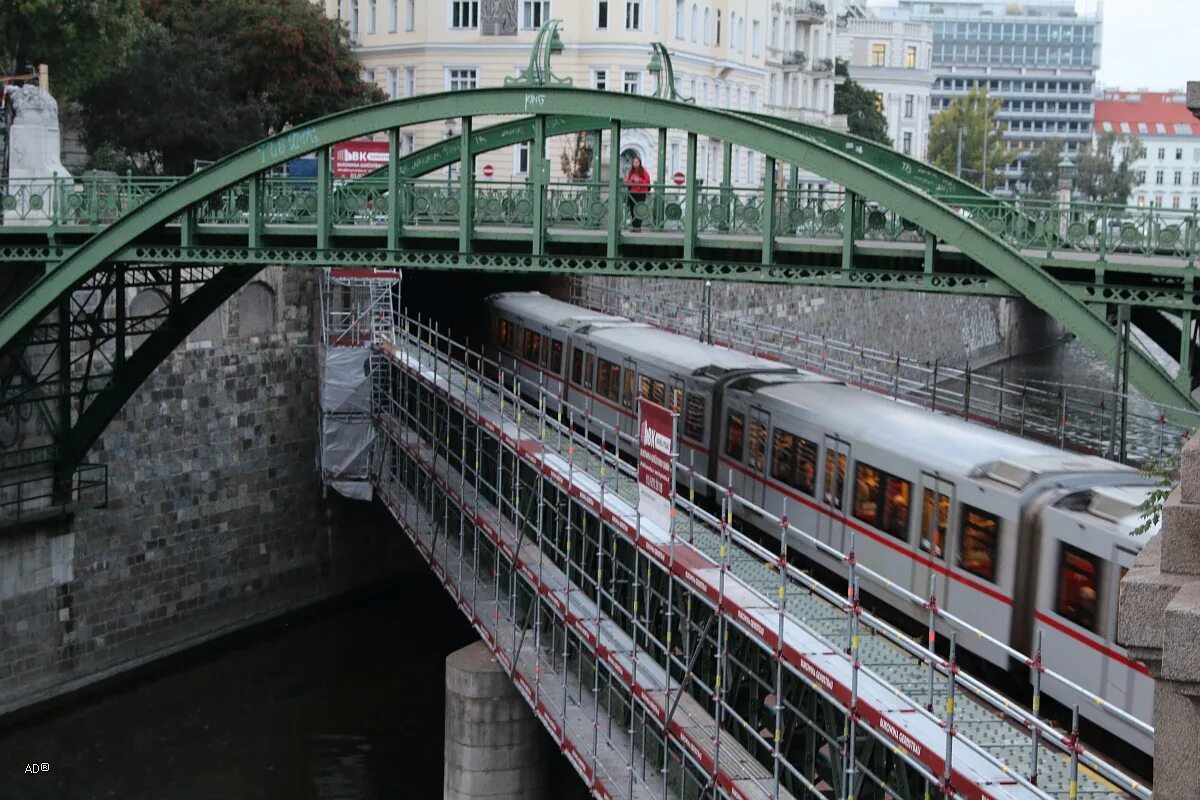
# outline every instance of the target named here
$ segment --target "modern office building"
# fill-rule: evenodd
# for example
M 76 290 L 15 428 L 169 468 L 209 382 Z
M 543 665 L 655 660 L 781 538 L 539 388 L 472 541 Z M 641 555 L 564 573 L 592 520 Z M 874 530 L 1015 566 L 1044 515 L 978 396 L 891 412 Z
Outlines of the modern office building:
M 1112 133 L 1137 139 L 1138 147 L 1135 151 L 1128 142 L 1117 142 L 1115 156 L 1120 160 L 1129 159 L 1134 175 L 1131 202 L 1140 207 L 1151 206 L 1190 209 L 1200 208 L 1200 123 L 1188 109 L 1185 92 L 1105 91 L 1103 99 L 1095 103 L 1095 134 Z
M 772 2 L 765 0 L 388 0 L 319 0 L 327 14 L 347 24 L 366 80 L 379 84 L 391 98 L 500 85 L 527 65 L 537 29 L 549 19 L 559 19 L 565 50 L 553 57 L 554 74 L 572 78 L 575 86 L 645 95 L 655 91 L 654 77 L 648 72 L 652 42 L 663 41 L 672 52 L 678 91 L 705 106 L 754 112 L 764 111 L 828 125 L 833 119 L 833 33 L 838 0 L 788 0 Z M 491 157 L 494 181 L 523 179 L 529 172 L 528 144 Z M 622 137 L 622 160 L 638 155 L 653 172 L 657 162 L 657 142 L 654 130 L 629 130 Z M 702 137 L 698 146 L 698 177 L 708 182 L 721 180 L 722 143 Z M 420 126 L 402 133 L 403 149 L 421 148 L 456 134 L 453 122 Z M 735 147 L 731 170 L 736 185 L 761 184 L 762 157 Z M 686 167 L 686 135 L 673 130 L 668 141 L 667 175 Z M 557 148 L 570 145 L 559 140 L 548 151 L 553 180 L 563 180 Z M 784 64 L 784 51 L 806 53 L 805 65 Z
M 896 150 L 924 160 L 928 143 L 932 88 L 934 81 L 932 65 L 932 27 L 931 23 L 876 18 L 859 6 L 850 6 L 850 13 L 840 19 L 836 36 L 838 58 L 847 62 L 849 77 L 876 94 L 877 106 L 887 119 L 889 136 Z
M 1091 142 L 1096 73 L 1101 59 L 1101 13 L 1078 15 L 1074 0 L 898 0 L 898 6 L 873 9 L 879 17 L 932 23 L 933 67 L 936 78 L 932 93 L 932 113 L 948 106 L 951 100 L 980 85 L 1003 101 L 998 118 L 1005 126 L 1004 139 L 1019 154 L 1005 175 L 1007 191 L 1021 187 L 1025 157 L 1047 140 L 1060 139 L 1069 153 Z

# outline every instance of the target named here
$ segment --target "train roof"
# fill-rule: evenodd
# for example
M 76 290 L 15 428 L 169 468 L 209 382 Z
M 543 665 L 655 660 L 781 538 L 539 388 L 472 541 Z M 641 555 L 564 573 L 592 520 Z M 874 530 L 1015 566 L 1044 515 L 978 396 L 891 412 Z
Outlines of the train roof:
M 1143 518 L 1138 509 L 1155 489 L 1155 485 L 1113 485 L 1095 487 L 1069 494 L 1056 502 L 1051 511 L 1066 515 L 1081 525 L 1085 525 L 1118 534 L 1131 546 L 1139 548 L 1160 529 L 1158 524 L 1135 536 L 1131 533 L 1142 524 Z
M 563 327 L 573 330 L 587 324 L 634 324 L 629 318 L 594 311 L 550 297 L 540 292 L 506 292 L 491 295 L 486 299 L 494 306 L 520 316 L 527 321 L 536 321 L 549 326 Z
M 627 326 L 616 326 L 587 330 L 589 339 L 610 345 L 640 360 L 651 360 L 663 363 L 681 375 L 688 375 L 707 368 L 714 368 L 718 371 L 745 370 L 759 370 L 776 372 L 789 368 L 785 365 L 747 354 L 727 347 L 707 344 L 698 340 L 650 326 L 635 323 Z
M 1048 474 L 1103 472 L 1131 474 L 1131 483 L 1136 482 L 1136 470 L 1101 458 L 1076 454 L 902 402 L 897 402 L 868 391 L 852 389 L 841 385 L 801 383 L 789 383 L 760 388 L 758 393 L 794 407 L 825 430 L 835 431 L 886 450 L 920 457 L 923 463 L 940 472 L 987 477 L 1019 489 Z

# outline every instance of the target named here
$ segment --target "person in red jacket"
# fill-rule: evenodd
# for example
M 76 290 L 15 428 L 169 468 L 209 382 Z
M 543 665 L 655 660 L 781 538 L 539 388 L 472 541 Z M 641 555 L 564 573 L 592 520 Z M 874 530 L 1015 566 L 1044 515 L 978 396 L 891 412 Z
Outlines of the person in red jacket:
M 649 195 L 651 179 L 649 172 L 643 167 L 640 157 L 634 156 L 628 173 L 625 180 L 629 193 L 627 197 L 627 202 L 632 220 L 632 230 L 641 230 L 641 220 L 633 213 L 637 203 L 646 201 Z

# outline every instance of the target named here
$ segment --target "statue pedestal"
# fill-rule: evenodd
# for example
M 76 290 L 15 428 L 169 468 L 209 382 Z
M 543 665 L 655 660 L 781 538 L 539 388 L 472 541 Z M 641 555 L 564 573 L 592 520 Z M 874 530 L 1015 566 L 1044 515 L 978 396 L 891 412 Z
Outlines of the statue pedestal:
M 1162 531 L 1147 543 L 1120 585 L 1117 639 L 1129 649 L 1130 657 L 1146 664 L 1155 680 L 1154 711 L 1154 792 L 1156 797 L 1171 799 L 1196 797 L 1196 742 L 1200 740 L 1200 436 L 1187 443 L 1182 454 L 1181 481 L 1164 506 Z

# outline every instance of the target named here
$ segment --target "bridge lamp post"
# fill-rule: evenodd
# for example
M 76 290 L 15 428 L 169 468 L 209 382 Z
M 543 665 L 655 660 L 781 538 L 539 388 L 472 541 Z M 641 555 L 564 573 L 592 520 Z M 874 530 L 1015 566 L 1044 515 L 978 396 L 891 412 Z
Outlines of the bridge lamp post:
M 1065 238 L 1067 234 L 1067 227 L 1069 223 L 1070 207 L 1074 183 L 1077 170 L 1076 166 L 1070 158 L 1064 154 L 1063 159 L 1057 164 L 1059 179 L 1057 197 L 1059 217 L 1059 234 Z
M 448 141 L 455 137 L 457 133 L 453 120 L 447 120 L 444 128 L 445 139 Z M 447 163 L 447 197 L 449 197 L 452 185 L 452 178 L 453 162 Z

